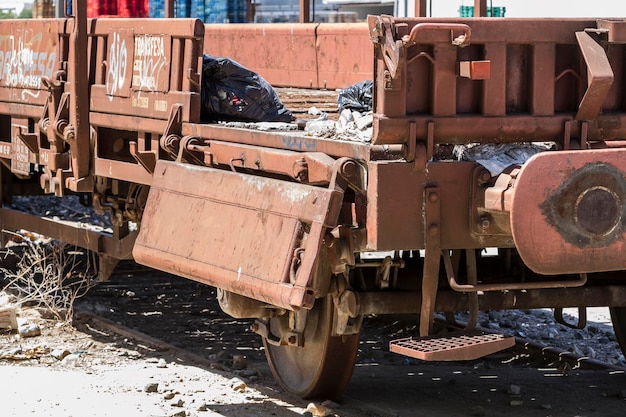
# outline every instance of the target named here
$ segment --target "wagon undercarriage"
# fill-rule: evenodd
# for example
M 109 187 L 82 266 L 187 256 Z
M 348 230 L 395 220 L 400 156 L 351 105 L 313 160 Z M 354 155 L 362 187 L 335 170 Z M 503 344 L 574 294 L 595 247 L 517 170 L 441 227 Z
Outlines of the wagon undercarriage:
M 624 283 L 626 228 L 626 168 L 625 21 L 601 19 L 445 19 L 370 17 L 367 25 L 305 25 L 302 29 L 267 27 L 269 36 L 292 38 L 302 56 L 314 56 L 300 73 L 290 66 L 277 73 L 290 76 L 271 83 L 296 87 L 333 87 L 323 59 L 341 61 L 341 50 L 367 47 L 374 94 L 372 138 L 365 142 L 317 136 L 300 130 L 262 131 L 201 121 L 202 54 L 215 47 L 205 39 L 228 38 L 232 49 L 258 60 L 259 71 L 272 62 L 267 43 L 256 25 L 204 25 L 195 19 L 86 19 L 79 4 L 74 18 L 0 22 L 3 71 L 0 80 L 0 161 L 2 165 L 2 229 L 30 229 L 98 253 L 101 277 L 105 280 L 120 259 L 134 258 L 139 263 L 217 287 L 222 310 L 235 317 L 255 319 L 252 329 L 261 335 L 273 373 L 285 388 L 301 396 L 338 398 L 348 384 L 358 349 L 360 326 L 366 316 L 384 314 L 419 314 L 419 335 L 391 343 L 390 350 L 426 360 L 473 359 L 511 346 L 512 338 L 475 331 L 481 310 L 554 308 L 556 317 L 571 327 L 585 326 L 585 306 L 610 306 L 621 349 L 626 349 L 626 287 Z M 114 233 L 101 234 L 7 208 L 13 195 L 79 195 L 84 203 L 110 215 Z M 487 159 L 455 157 L 454 147 L 489 146 L 496 155 L 540 144 L 545 147 L 496 171 Z M 462 327 L 461 334 L 435 337 L 435 317 Z M 564 322 L 562 313 L 565 307 L 580 308 L 578 323 Z M 362 77 L 359 57 L 342 76 Z M 345 35 L 349 45 L 332 45 L 333 33 Z M 454 312 L 468 312 L 468 323 L 455 323 Z

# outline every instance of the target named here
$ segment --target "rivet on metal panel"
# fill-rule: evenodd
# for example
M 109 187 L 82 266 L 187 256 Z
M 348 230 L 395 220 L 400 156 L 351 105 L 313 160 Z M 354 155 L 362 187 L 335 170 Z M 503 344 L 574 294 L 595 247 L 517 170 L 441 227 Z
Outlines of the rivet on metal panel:
M 483 185 L 487 183 L 491 180 L 492 177 L 490 172 L 488 170 L 484 170 L 479 174 L 478 181 L 479 185 Z

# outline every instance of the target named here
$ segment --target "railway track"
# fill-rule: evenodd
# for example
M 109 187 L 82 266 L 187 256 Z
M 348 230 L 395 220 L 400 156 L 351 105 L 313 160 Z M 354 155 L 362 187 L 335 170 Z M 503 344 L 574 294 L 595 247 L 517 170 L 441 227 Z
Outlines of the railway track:
M 553 407 L 580 412 L 577 398 L 588 398 L 582 406 L 605 411 L 603 415 L 610 415 L 615 406 L 623 406 L 622 390 L 626 389 L 624 369 L 597 359 L 585 358 L 567 351 L 518 337 L 514 348 L 477 361 L 446 363 L 432 363 L 410 360 L 387 351 L 388 337 L 403 337 L 414 331 L 414 322 L 404 317 L 375 317 L 365 321 L 359 357 L 351 383 L 340 404 L 334 404 L 333 413 L 340 416 L 397 416 L 448 415 L 453 410 L 462 410 L 465 415 L 498 415 L 491 412 L 506 412 L 511 407 L 522 416 L 567 414 L 545 412 Z M 137 344 L 150 346 L 157 351 L 171 353 L 187 362 L 210 369 L 215 366 L 217 355 L 244 356 L 263 376 L 254 383 L 261 387 L 268 388 L 279 400 L 305 408 L 307 403 L 281 391 L 272 379 L 266 365 L 261 342 L 256 334 L 249 331 L 250 321 L 229 318 L 219 311 L 212 288 L 191 281 L 145 269 L 137 269 L 129 263 L 130 268 L 120 267 L 109 282 L 97 286 L 81 301 L 80 310 L 93 326 L 136 340 Z M 231 365 L 222 363 L 220 369 L 232 372 Z M 559 395 L 549 395 L 551 390 Z

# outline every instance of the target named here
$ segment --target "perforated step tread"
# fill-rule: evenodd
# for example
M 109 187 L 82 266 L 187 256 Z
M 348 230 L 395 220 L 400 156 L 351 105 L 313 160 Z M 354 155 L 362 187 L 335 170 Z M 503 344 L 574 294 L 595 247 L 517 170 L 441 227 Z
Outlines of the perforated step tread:
M 415 358 L 427 361 L 443 361 L 472 360 L 512 347 L 515 343 L 515 337 L 481 332 L 456 332 L 441 336 L 432 336 L 420 338 L 408 338 L 395 340 L 390 342 L 390 351 L 396 353 Z

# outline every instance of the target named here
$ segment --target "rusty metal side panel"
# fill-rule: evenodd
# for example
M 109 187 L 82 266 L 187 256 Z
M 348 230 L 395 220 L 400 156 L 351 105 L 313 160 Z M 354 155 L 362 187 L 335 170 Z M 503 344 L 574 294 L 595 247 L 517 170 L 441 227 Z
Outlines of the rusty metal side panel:
M 363 24 L 320 24 L 317 28 L 317 61 L 319 88 L 344 88 L 357 82 L 373 79 L 373 64 L 374 60 L 372 43 L 369 37 L 367 26 Z
M 520 255 L 528 267 L 540 274 L 555 274 L 605 271 L 626 269 L 626 259 L 623 255 L 626 251 L 626 150 L 622 149 L 549 152 L 536 155 L 526 162 L 522 168 L 515 184 L 510 213 L 511 225 L 514 242 Z
M 209 55 L 228 57 L 256 72 L 273 86 L 284 86 L 308 88 L 319 88 L 315 40 L 317 24 L 206 24 L 204 50 Z
M 205 52 L 215 56 L 225 56 L 231 58 L 259 74 L 274 86 L 310 88 L 343 88 L 356 82 L 373 79 L 373 47 L 368 34 L 367 25 L 362 23 L 352 24 L 214 24 L 206 25 L 205 41 Z
M 375 40 L 375 63 L 374 144 L 403 143 L 428 140 L 424 126 L 433 123 L 432 143 L 505 142 L 540 140 L 560 140 L 566 135 L 591 141 L 626 139 L 625 113 L 622 96 L 625 44 L 598 42 L 586 34 L 581 42 L 575 33 L 599 27 L 596 19 L 586 19 L 392 18 L 370 18 L 370 32 Z M 486 79 L 474 79 L 462 76 L 461 66 L 490 62 L 490 76 Z M 624 26 L 610 28 L 609 39 L 615 40 L 615 32 Z M 611 67 L 615 75 L 612 85 L 606 76 Z M 591 55 L 597 51 L 607 54 L 601 60 Z M 417 128 L 411 138 L 410 126 L 413 122 Z M 460 35 L 470 42 L 461 43 Z M 583 111 L 576 117 L 580 105 Z M 579 119 L 585 119 L 585 129 Z M 565 122 L 571 122 L 566 131 Z
M 63 45 L 69 34 L 66 30 L 66 19 L 22 19 L 18 20 L 0 20 L 0 111 L 18 115 L 29 116 L 34 110 L 28 106 L 43 106 L 48 98 L 48 88 L 42 80 L 55 80 L 61 68 L 61 63 L 67 59 Z M 10 109 L 4 106 L 1 102 L 11 103 Z
M 367 250 L 424 249 L 424 190 L 426 186 L 436 185 L 440 191 L 441 211 L 441 246 L 448 249 L 482 247 L 490 242 L 475 240 L 467 226 L 470 224 L 471 190 L 472 173 L 477 165 L 471 163 L 429 163 L 426 170 L 415 170 L 413 164 L 394 161 L 370 161 L 368 165 L 367 214 Z
M 105 233 L 98 232 L 82 227 L 78 222 L 74 222 L 50 219 L 29 214 L 19 211 L 6 208 L 0 208 L 0 224 L 3 230 L 16 231 L 25 228 L 27 228 L 48 237 L 92 251 L 99 254 L 105 254 L 117 259 L 132 259 L 132 248 L 137 233 L 134 232 L 120 239 Z
M 337 191 L 197 166 L 160 161 L 156 165 L 154 177 L 133 255 L 137 262 L 288 309 L 311 307 L 318 289 L 311 286 L 316 260 L 326 229 L 336 224 L 343 195 Z
M 90 54 L 93 85 L 91 86 L 90 105 L 91 112 L 136 116 L 167 120 L 174 105 L 182 104 L 181 120 L 189 122 L 198 122 L 200 117 L 200 80 L 204 27 L 201 21 L 196 19 L 93 19 L 90 23 Z M 114 123 L 109 127 L 118 127 Z

